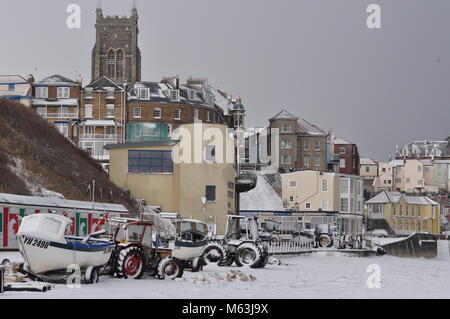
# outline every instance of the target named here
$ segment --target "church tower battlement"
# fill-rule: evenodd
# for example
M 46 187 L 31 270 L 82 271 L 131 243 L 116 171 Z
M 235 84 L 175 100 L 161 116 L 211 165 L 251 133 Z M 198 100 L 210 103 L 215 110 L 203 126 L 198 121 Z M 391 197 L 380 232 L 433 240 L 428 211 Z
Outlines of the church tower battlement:
M 105 76 L 116 82 L 121 84 L 125 81 L 132 84 L 141 80 L 141 54 L 138 45 L 138 12 L 135 4 L 133 4 L 130 16 L 108 15 L 104 16 L 100 3 L 98 3 L 96 11 L 96 42 L 92 50 L 92 66 L 91 82 L 101 77 Z

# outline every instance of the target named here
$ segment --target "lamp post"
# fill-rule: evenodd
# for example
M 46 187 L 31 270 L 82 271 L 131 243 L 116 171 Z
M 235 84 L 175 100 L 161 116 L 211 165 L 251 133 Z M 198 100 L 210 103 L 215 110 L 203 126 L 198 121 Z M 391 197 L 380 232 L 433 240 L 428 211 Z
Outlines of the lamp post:
M 122 112 L 122 131 L 121 142 L 124 143 L 126 138 L 126 131 L 125 133 L 126 127 L 126 123 L 127 109 L 126 105 L 127 99 L 127 91 L 126 93 L 127 85 L 127 80 L 125 79 L 123 83 L 123 93 Z
M 204 194 L 201 198 L 201 202 L 203 206 L 204 215 L 205 219 L 205 224 L 207 220 L 206 211 L 206 207 L 207 199 L 205 195 Z

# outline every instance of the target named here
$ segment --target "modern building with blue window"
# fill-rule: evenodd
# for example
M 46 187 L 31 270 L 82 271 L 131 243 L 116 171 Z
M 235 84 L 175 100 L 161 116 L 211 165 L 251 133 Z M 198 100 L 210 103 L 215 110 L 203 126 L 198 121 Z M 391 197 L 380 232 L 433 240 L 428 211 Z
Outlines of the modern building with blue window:
M 146 205 L 159 206 L 162 212 L 179 213 L 185 218 L 193 218 L 208 222 L 210 229 L 216 230 L 218 234 L 224 234 L 227 214 L 235 214 L 235 178 L 234 153 L 228 154 L 224 149 L 220 150 L 222 146 L 233 143 L 233 137 L 227 134 L 226 125 L 220 124 L 202 124 L 195 129 L 202 136 L 206 136 L 210 133 L 215 133 L 214 138 L 200 139 L 201 143 L 195 145 L 191 144 L 194 140 L 183 134 L 188 132 L 194 137 L 194 128 L 199 123 L 182 125 L 179 130 L 183 135 L 181 140 L 161 140 L 137 142 L 130 142 L 106 145 L 105 149 L 109 151 L 110 160 L 109 173 L 111 181 L 121 188 L 129 190 L 134 198 L 145 199 Z M 183 160 L 179 160 L 182 154 L 186 155 Z M 184 138 L 191 141 L 184 144 Z M 200 161 L 195 160 L 199 154 Z

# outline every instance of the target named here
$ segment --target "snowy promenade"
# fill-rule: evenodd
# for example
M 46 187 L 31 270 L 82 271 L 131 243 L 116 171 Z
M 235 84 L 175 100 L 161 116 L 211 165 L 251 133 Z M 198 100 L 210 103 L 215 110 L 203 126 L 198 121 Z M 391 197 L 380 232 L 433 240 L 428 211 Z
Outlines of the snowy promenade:
M 10 292 L 0 295 L 0 299 L 5 298 L 166 298 L 247 298 L 251 299 L 266 298 L 450 298 L 450 260 L 442 258 L 425 259 L 400 258 L 391 256 L 371 257 L 348 257 L 338 254 L 315 253 L 317 254 L 283 258 L 281 266 L 268 265 L 265 269 L 248 269 L 233 267 L 222 267 L 210 266 L 200 273 L 185 272 L 182 281 L 159 280 L 149 277 L 139 280 L 116 279 L 108 276 L 102 277 L 98 285 L 83 285 L 78 289 L 70 289 L 64 285 L 57 285 L 49 292 L 44 293 L 28 292 Z M 368 276 L 367 265 L 378 264 L 381 271 L 381 288 L 368 288 L 366 283 Z M 257 278 L 253 281 L 242 281 L 238 279 L 228 281 L 224 278 L 231 270 L 240 270 Z M 0 253 L 1 260 L 8 253 Z

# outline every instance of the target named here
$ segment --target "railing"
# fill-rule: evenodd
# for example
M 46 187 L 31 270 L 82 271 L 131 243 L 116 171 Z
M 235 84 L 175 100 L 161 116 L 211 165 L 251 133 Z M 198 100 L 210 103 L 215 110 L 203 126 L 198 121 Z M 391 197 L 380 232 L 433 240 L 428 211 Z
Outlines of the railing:
M 121 135 L 113 134 L 80 134 L 80 139 L 102 139 L 115 140 L 119 140 L 121 139 Z
M 42 114 L 42 117 L 45 118 L 78 118 L 78 113 L 45 113 L 47 114 Z
M 299 241 L 290 241 L 272 242 L 268 244 L 268 250 L 269 254 L 277 255 L 294 254 L 298 254 L 312 252 L 313 242 L 308 240 L 303 240 Z

